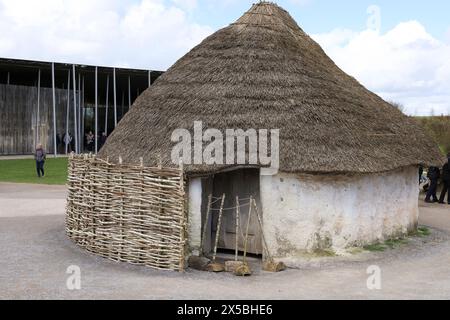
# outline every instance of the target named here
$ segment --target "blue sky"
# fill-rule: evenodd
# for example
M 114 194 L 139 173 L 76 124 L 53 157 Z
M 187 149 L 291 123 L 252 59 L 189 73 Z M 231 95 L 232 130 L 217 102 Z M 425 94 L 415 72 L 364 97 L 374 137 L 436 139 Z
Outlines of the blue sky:
M 280 0 L 275 2 L 290 12 L 299 25 L 308 33 L 324 33 L 338 27 L 356 30 L 362 30 L 365 26 L 367 18 L 366 9 L 371 5 L 376 5 L 381 8 L 382 16 L 382 32 L 392 29 L 399 22 L 411 20 L 416 20 L 424 24 L 432 35 L 438 38 L 444 38 L 450 28 L 450 1 L 442 0 L 429 0 L 425 1 L 411 0 L 338 0 Z M 205 0 L 199 0 L 196 8 L 192 11 L 190 18 L 201 24 L 205 24 L 218 28 L 235 20 L 256 1 L 239 0 L 241 1 L 226 0 L 219 4 L 215 1 Z
M 160 70 L 165 70 L 207 36 L 238 19 L 255 1 L 241 0 L 11 0 L 0 0 L 0 53 L 2 57 L 127 67 Z M 281 0 L 275 2 L 287 10 L 300 26 L 318 42 L 339 67 L 385 99 L 403 103 L 407 113 L 417 115 L 450 114 L 450 0 L 411 1 L 401 0 L 390 1 L 384 0 Z

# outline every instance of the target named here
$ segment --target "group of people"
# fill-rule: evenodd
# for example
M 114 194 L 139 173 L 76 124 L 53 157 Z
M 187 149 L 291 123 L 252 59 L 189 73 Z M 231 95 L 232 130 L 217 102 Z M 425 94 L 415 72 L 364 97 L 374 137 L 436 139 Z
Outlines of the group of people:
M 437 202 L 443 204 L 447 194 L 447 203 L 450 204 L 450 169 L 449 165 L 450 159 L 450 152 L 447 156 L 448 160 L 442 169 L 442 174 L 440 168 L 434 166 L 430 167 L 428 171 L 427 176 L 429 178 L 430 182 L 429 188 L 426 195 L 425 202 L 430 203 Z M 443 187 L 439 199 L 437 196 L 437 190 L 439 179 L 443 180 L 442 181 Z
M 64 154 L 66 151 L 66 145 L 67 147 L 67 152 L 69 153 L 75 150 L 75 142 L 71 132 L 66 133 L 68 134 L 64 133 L 62 136 L 59 132 L 56 137 L 57 150 L 58 154 Z
M 71 132 L 66 133 L 62 135 L 58 132 L 56 139 L 57 146 L 57 150 L 58 154 L 65 154 L 67 149 L 67 153 L 70 153 L 75 150 L 75 141 L 73 136 Z M 87 152 L 95 152 L 95 135 L 90 130 L 85 136 L 85 144 Z M 102 131 L 102 134 L 97 137 L 98 141 L 98 151 L 103 146 L 106 141 L 107 137 L 107 133 Z
M 89 152 L 95 152 L 95 140 L 96 138 L 92 131 L 90 131 L 86 134 L 85 139 L 86 147 Z M 101 132 L 103 133 L 99 136 L 97 136 L 97 147 L 99 151 L 105 143 L 107 138 L 107 133 L 105 132 Z

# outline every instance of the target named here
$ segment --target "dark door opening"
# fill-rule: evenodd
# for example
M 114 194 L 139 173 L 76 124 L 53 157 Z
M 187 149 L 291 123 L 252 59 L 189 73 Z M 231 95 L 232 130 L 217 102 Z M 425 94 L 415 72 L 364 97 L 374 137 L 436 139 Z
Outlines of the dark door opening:
M 236 197 L 239 196 L 240 206 L 240 225 L 238 241 L 238 249 L 241 255 L 244 250 L 244 246 L 246 230 L 248 220 L 249 206 L 251 195 L 255 200 L 261 216 L 262 214 L 260 199 L 260 173 L 259 169 L 252 169 L 241 169 L 214 175 L 208 189 L 215 199 L 221 198 L 224 193 L 226 195 L 218 245 L 218 249 L 222 252 L 235 252 L 236 240 Z M 254 210 L 253 210 L 250 221 L 249 228 L 249 234 L 247 248 L 247 254 L 262 255 L 262 240 L 260 226 Z M 211 222 L 208 227 L 207 234 L 205 241 L 205 252 L 213 251 L 216 235 L 221 201 L 215 201 L 212 206 L 211 217 Z M 205 219 L 205 214 L 202 218 Z M 209 191 L 203 190 L 207 193 Z

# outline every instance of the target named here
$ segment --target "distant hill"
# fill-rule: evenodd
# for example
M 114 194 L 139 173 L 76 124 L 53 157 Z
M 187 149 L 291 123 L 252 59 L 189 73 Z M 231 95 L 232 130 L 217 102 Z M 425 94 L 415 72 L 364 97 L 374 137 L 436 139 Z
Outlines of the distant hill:
M 450 150 L 450 116 L 430 116 L 428 117 L 413 117 L 428 133 L 436 142 L 439 146 L 442 152 L 445 156 Z

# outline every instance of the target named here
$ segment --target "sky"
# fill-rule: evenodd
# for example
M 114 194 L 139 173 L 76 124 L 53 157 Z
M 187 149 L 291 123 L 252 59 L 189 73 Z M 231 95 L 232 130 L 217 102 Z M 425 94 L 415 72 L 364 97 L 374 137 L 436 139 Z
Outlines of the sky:
M 101 65 L 159 70 L 165 70 L 210 34 L 236 20 L 258 0 L 22 0 L 0 0 L 0 57 Z M 365 86 L 387 100 L 404 104 L 405 112 L 411 115 L 450 114 L 450 18 L 450 0 L 409 1 L 403 0 L 390 1 L 386 0 L 280 0 L 275 2 L 290 12 L 301 28 L 316 40 L 341 69 L 353 76 Z

